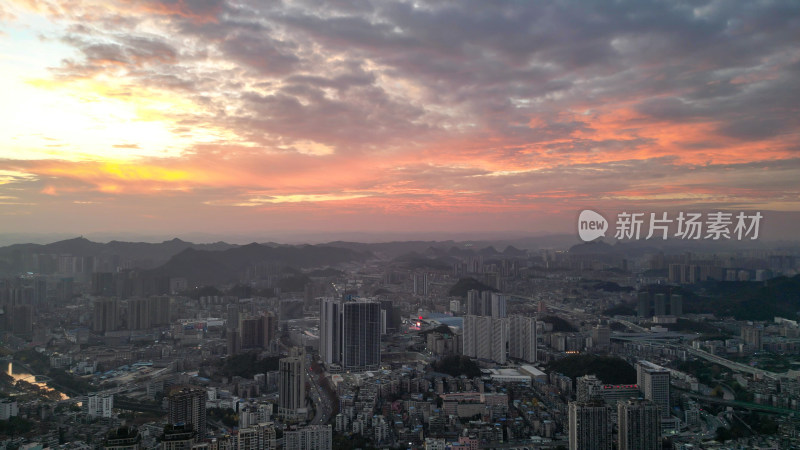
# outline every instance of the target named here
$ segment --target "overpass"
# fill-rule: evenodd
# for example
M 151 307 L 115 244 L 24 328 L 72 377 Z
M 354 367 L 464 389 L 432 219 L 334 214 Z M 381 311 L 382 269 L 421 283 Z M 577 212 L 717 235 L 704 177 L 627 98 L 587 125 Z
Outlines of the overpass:
M 784 374 L 782 374 L 771 372 L 744 364 L 738 363 L 727 359 L 720 356 L 714 355 L 705 351 L 697 349 L 687 345 L 683 347 L 689 353 L 697 357 L 710 361 L 728 368 L 735 371 L 742 372 L 765 377 L 778 378 Z
M 742 402 L 733 400 L 725 400 L 717 397 L 713 397 L 687 392 L 682 392 L 682 395 L 686 395 L 702 402 L 711 403 L 725 406 L 729 406 L 734 408 L 747 410 L 782 415 L 795 415 L 800 416 L 800 411 L 776 407 L 769 405 L 765 405 L 746 402 Z

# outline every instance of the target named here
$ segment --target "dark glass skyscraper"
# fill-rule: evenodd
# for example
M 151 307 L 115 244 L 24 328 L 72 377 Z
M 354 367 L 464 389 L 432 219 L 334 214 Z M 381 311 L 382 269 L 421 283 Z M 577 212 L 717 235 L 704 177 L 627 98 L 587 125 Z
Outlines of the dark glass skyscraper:
M 346 302 L 342 302 L 331 299 L 323 299 L 321 306 L 321 321 L 320 325 L 321 339 L 320 346 L 323 359 L 327 365 L 338 365 L 342 370 L 349 371 L 369 370 L 377 368 L 380 364 L 381 307 L 380 303 L 362 299 Z

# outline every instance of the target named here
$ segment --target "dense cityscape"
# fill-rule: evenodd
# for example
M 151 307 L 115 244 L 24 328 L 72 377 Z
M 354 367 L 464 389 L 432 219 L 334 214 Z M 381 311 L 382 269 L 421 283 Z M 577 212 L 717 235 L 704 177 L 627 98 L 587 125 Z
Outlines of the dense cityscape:
M 510 243 L 462 242 L 330 243 L 316 246 L 196 244 L 176 240 L 155 244 L 113 242 L 101 244 L 78 238 L 45 245 L 15 245 L 0 249 L 5 277 L 0 294 L 4 364 L 0 418 L 1 448 L 122 449 L 246 449 L 411 448 L 466 450 L 478 448 L 601 448 L 605 449 L 786 448 L 800 444 L 800 383 L 796 357 L 800 349 L 800 333 L 795 312 L 800 289 L 796 249 L 736 251 L 703 254 L 625 244 L 583 243 L 564 249 L 516 247 Z
M 397 449 L 420 450 L 750 450 L 800 449 L 800 0 L 0 0 L 0 450 L 260 450 Z

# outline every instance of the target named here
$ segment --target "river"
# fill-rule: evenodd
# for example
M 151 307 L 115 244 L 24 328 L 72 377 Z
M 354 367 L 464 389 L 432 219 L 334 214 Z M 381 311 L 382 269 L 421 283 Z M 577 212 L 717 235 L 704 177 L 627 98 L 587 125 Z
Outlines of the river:
M 37 381 L 34 375 L 30 374 L 27 370 L 19 366 L 15 368 L 13 362 L 8 362 L 6 370 L 6 374 L 12 377 L 16 383 L 16 381 L 22 380 L 44 389 L 49 392 L 56 392 L 60 394 L 61 400 L 66 400 L 70 398 L 67 395 L 50 387 L 44 382 Z

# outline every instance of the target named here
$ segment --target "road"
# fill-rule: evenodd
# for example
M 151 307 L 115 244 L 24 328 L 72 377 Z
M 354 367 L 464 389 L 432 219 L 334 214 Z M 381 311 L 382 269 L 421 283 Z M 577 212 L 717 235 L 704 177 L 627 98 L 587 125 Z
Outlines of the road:
M 307 355 L 306 366 L 306 375 L 312 387 L 308 395 L 316 405 L 316 410 L 315 415 L 311 423 L 313 425 L 323 425 L 328 423 L 331 419 L 333 408 L 333 399 L 329 398 L 325 390 L 320 387 L 319 383 L 324 374 L 316 374 L 311 369 L 311 355 Z

